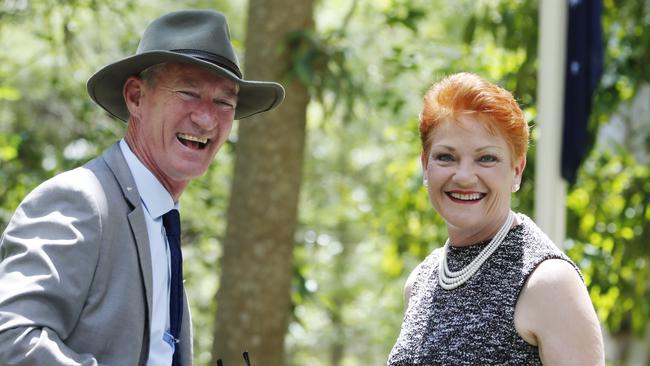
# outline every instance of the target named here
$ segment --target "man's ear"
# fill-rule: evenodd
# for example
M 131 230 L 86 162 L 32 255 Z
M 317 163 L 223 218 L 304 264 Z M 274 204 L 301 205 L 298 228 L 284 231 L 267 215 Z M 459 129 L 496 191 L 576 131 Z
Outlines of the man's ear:
M 128 110 L 131 116 L 139 116 L 139 110 L 141 106 L 142 102 L 142 98 L 144 85 L 144 81 L 139 77 L 135 76 L 131 76 L 125 81 L 123 88 L 123 97 Z

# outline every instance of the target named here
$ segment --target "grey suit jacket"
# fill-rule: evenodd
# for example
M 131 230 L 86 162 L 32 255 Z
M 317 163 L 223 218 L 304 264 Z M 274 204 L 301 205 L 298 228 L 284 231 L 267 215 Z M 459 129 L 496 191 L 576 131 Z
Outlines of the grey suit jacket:
M 99 157 L 81 167 L 58 175 L 40 185 L 26 197 L 15 212 L 0 241 L 0 365 L 145 365 L 148 357 L 152 298 L 152 275 L 150 250 L 142 204 L 132 176 L 118 145 L 114 144 Z M 192 365 L 192 339 L 189 309 L 186 298 L 180 344 L 184 365 Z

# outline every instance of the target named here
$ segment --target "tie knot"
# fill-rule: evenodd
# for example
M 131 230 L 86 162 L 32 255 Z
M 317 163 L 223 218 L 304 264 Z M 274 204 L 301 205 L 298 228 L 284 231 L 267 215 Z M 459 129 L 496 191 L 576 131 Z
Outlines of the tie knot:
M 179 213 L 177 209 L 172 209 L 163 215 L 163 224 L 165 228 L 166 233 L 173 236 L 180 237 L 180 222 Z

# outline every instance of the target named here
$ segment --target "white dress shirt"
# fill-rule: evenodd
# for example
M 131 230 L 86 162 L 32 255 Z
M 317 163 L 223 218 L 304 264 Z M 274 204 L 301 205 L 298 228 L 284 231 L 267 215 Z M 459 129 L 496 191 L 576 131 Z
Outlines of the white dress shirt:
M 150 335 L 149 356 L 147 366 L 168 366 L 172 364 L 173 349 L 171 345 L 164 340 L 165 331 L 169 329 L 169 292 L 170 270 L 170 257 L 165 233 L 162 221 L 162 217 L 165 213 L 174 208 L 178 209 L 178 203 L 174 203 L 170 194 L 153 174 L 148 170 L 131 150 L 123 138 L 120 142 L 120 147 L 135 181 L 144 208 L 144 212 L 151 252 L 153 286 L 152 309 L 150 329 Z

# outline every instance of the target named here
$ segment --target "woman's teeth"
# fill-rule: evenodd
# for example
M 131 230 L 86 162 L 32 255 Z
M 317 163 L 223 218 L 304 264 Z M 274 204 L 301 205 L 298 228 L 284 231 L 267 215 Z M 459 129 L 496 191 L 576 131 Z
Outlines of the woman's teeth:
M 480 199 L 483 195 L 481 193 L 477 193 L 465 194 L 451 192 L 451 193 L 448 194 L 453 198 L 461 200 L 467 200 L 467 201 Z

